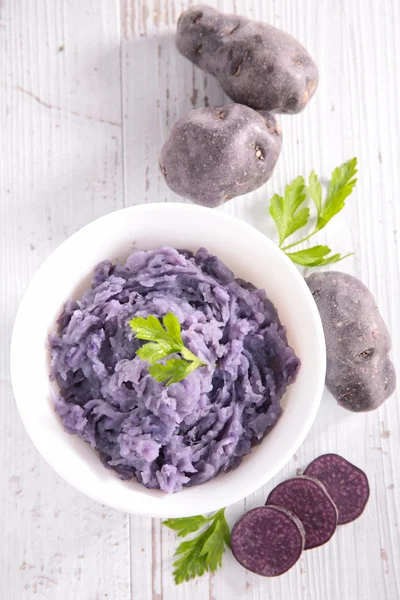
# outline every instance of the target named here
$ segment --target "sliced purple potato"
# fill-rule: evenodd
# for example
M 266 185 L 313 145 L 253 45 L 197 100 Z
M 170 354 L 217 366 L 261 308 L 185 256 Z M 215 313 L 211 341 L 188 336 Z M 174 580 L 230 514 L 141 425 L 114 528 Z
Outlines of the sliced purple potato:
M 315 459 L 306 469 L 305 475 L 316 478 L 324 485 L 338 510 L 338 525 L 349 523 L 359 517 L 362 513 L 368 501 L 370 492 L 367 475 L 361 470 L 340 456 L 335 454 L 325 454 Z
M 306 537 L 304 549 L 306 550 L 320 546 L 326 543 L 333 535 L 336 529 L 338 517 L 338 511 L 333 501 L 329 495 L 324 485 L 316 479 L 304 476 L 300 476 L 280 483 L 269 495 L 266 504 L 282 507 L 288 510 L 298 517 L 304 526 Z
M 249 511 L 238 520 L 231 531 L 231 546 L 232 552 L 238 562 L 247 569 L 257 574 L 269 577 L 279 576 L 289 570 L 299 559 L 303 550 L 305 541 L 305 532 L 301 521 L 294 515 L 284 508 L 272 506 L 263 506 Z

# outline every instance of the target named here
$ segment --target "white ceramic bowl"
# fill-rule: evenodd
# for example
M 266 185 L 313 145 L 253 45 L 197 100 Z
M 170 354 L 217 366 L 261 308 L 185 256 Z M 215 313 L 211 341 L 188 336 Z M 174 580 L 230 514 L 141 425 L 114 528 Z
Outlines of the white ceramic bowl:
M 307 435 L 317 413 L 324 385 L 326 356 L 322 325 L 312 295 L 300 274 L 287 257 L 265 236 L 245 223 L 222 212 L 192 205 L 164 203 L 137 206 L 114 212 L 91 223 L 66 240 L 45 262 L 34 277 L 21 303 L 14 326 L 11 349 L 11 373 L 15 397 L 24 424 L 33 442 L 41 454 L 60 476 L 80 491 L 102 503 L 126 512 L 159 517 L 176 517 L 207 513 L 240 500 L 267 482 L 290 460 Z M 104 468 L 94 450 L 76 436 L 66 434 L 51 404 L 51 385 L 49 381 L 49 361 L 46 342 L 65 301 L 70 297 L 79 298 L 88 287 L 94 265 L 105 259 L 117 262 L 123 261 L 135 249 L 154 249 L 164 245 L 195 250 L 203 246 L 216 255 L 230 267 L 236 275 L 264 289 L 277 308 L 281 320 L 287 329 L 289 341 L 302 363 L 295 383 L 291 385 L 282 402 L 284 411 L 276 426 L 235 471 L 220 475 L 207 483 L 189 488 L 173 495 L 146 489 L 135 481 L 123 482 L 111 471 Z

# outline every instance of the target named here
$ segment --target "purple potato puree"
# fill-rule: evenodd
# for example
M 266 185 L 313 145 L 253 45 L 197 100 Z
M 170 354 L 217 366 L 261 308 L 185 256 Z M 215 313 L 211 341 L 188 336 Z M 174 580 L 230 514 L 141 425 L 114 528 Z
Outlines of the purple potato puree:
M 287 387 L 295 378 L 300 362 L 294 351 L 288 344 L 286 334 L 275 308 L 263 290 L 235 277 L 225 264 L 202 248 L 195 253 L 165 247 L 157 250 L 133 252 L 124 266 L 102 261 L 95 269 L 91 286 L 80 301 L 68 301 L 58 322 L 58 332 L 50 337 L 51 377 L 58 383 L 59 393 L 55 399 L 55 409 L 68 433 L 77 435 L 97 450 L 104 465 L 115 470 L 123 480 L 135 479 L 144 486 L 172 493 L 189 486 L 206 482 L 221 472 L 237 468 L 243 457 L 273 428 L 281 413 L 280 401 Z M 208 365 L 197 369 L 182 381 L 169 386 L 158 382 L 150 375 L 147 363 L 135 355 L 143 342 L 136 338 L 128 323 L 134 316 L 154 315 L 161 318 L 171 311 L 180 321 L 184 345 Z

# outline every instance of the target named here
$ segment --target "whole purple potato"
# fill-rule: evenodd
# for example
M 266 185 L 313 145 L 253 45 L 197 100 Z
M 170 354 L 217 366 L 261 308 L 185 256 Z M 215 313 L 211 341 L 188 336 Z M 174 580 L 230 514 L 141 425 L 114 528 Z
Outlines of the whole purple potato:
M 209 207 L 215 207 L 234 197 L 255 190 L 265 183 L 271 176 L 281 149 L 281 131 L 274 117 L 264 112 L 259 113 L 246 106 L 231 104 L 225 106 L 195 109 L 179 120 L 174 126 L 161 152 L 160 167 L 166 182 L 171 189 L 182 196 Z
M 327 362 L 326 385 L 341 406 L 355 412 L 369 411 L 378 408 L 394 391 L 396 384 L 396 376 L 394 367 L 388 355 L 391 345 L 390 336 L 371 293 L 365 285 L 355 277 L 339 272 L 312 273 L 306 280 L 319 310 L 324 329 L 327 352 Z
M 199 5 L 184 11 L 179 18 L 176 40 L 178 51 L 203 70 L 215 76 L 226 93 L 236 102 L 247 105 L 255 109 L 287 113 L 297 113 L 305 107 L 317 88 L 318 80 L 318 71 L 314 62 L 304 47 L 292 36 L 268 24 L 232 14 L 224 14 L 209 6 Z

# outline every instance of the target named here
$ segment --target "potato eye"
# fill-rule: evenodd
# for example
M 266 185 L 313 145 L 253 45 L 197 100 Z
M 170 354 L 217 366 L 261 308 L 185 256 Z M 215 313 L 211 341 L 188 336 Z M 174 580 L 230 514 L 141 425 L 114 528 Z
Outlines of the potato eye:
M 192 23 L 195 24 L 199 22 L 203 16 L 203 13 L 200 11 L 193 16 Z
M 370 348 L 365 350 L 359 354 L 359 357 L 364 358 L 369 358 L 374 354 L 375 350 L 374 348 Z

